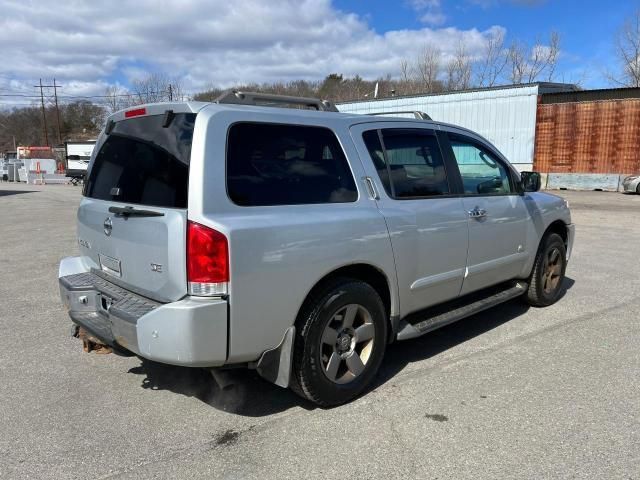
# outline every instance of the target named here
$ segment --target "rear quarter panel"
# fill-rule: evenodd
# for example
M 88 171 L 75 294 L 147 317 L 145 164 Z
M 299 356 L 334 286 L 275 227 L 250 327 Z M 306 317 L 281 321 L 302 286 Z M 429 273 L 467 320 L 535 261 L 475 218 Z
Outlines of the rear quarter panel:
M 256 360 L 264 350 L 276 347 L 280 343 L 287 328 L 293 324 L 307 295 L 320 279 L 337 268 L 356 263 L 364 263 L 374 266 L 385 274 L 391 287 L 392 315 L 397 314 L 397 286 L 391 245 L 385 222 L 377 208 L 375 200 L 369 198 L 363 181 L 364 171 L 346 128 L 333 128 L 349 160 L 359 194 L 358 200 L 353 203 L 256 207 L 241 207 L 232 203 L 227 196 L 225 176 L 227 131 L 230 125 L 238 121 L 253 121 L 331 126 L 330 114 L 324 124 L 317 120 L 293 116 L 241 112 L 215 107 L 213 111 L 203 110 L 198 117 L 194 137 L 190 175 L 189 218 L 223 232 L 229 240 L 230 272 L 229 364 Z M 198 122 L 206 122 L 206 128 L 199 128 Z

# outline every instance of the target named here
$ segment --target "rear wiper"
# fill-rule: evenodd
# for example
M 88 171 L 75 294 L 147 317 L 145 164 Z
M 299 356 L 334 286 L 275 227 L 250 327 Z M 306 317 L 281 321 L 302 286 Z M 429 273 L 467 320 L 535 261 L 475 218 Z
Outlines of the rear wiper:
M 121 216 L 126 218 L 131 217 L 155 217 L 164 216 L 163 212 L 154 211 L 150 210 L 136 209 L 130 206 L 122 207 L 118 207 L 112 206 L 107 210 L 111 213 L 113 213 L 117 216 Z

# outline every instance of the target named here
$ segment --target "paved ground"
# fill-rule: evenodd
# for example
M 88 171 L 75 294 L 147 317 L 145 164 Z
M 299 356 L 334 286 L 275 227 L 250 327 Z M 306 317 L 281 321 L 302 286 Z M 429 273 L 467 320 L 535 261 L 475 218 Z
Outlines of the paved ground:
M 330 410 L 315 409 L 288 391 L 272 386 L 248 372 L 239 375 L 240 387 L 232 394 L 222 395 L 204 372 L 160 365 L 138 359 L 82 353 L 80 342 L 68 336 L 69 321 L 58 300 L 56 275 L 59 258 L 75 254 L 75 208 L 79 200 L 79 188 L 64 186 L 33 187 L 0 185 L 0 478 L 230 478 L 597 478 L 640 479 L 640 196 L 595 192 L 562 192 L 570 201 L 579 233 L 562 300 L 550 309 L 528 309 L 514 302 L 457 323 L 420 339 L 391 346 L 375 390 L 348 405 Z

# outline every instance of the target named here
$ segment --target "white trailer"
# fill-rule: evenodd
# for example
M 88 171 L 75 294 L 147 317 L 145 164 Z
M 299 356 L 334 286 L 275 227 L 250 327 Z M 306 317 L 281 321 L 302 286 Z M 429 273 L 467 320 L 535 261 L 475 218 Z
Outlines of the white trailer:
M 96 142 L 94 139 L 90 141 L 73 141 L 65 142 L 66 156 L 66 176 L 71 178 L 72 182 L 76 183 L 83 180 L 87 172 L 88 164 Z

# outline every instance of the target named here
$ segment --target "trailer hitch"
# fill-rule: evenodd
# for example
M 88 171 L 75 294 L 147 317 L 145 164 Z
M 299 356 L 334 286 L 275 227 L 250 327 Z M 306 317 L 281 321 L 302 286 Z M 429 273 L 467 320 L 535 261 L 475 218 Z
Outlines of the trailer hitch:
M 93 351 L 97 354 L 108 354 L 113 352 L 113 350 L 110 346 L 105 344 L 85 330 L 84 328 L 74 325 L 71 331 L 73 337 L 78 338 L 82 340 L 83 346 L 83 352 L 89 353 Z

